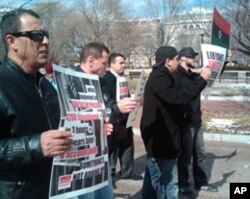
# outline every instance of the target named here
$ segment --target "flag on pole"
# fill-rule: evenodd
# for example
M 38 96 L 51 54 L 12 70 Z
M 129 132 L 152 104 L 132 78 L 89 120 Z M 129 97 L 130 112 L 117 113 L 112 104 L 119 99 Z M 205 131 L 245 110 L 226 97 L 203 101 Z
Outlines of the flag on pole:
M 216 8 L 214 8 L 213 20 L 212 33 L 212 44 L 215 45 L 223 47 L 227 49 L 229 48 L 229 43 L 231 28 L 231 24 L 223 18 L 223 16 L 218 12 Z

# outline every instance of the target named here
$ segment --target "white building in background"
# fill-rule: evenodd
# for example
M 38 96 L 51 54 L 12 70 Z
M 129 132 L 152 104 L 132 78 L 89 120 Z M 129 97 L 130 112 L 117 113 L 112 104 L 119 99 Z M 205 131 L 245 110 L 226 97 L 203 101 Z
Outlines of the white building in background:
M 179 50 L 184 47 L 191 46 L 200 54 L 201 50 L 200 43 L 211 43 L 211 34 L 212 28 L 213 10 L 195 10 L 191 13 L 187 13 L 183 14 L 177 16 L 175 20 L 171 22 L 164 22 L 160 20 L 161 19 L 152 21 L 153 20 L 142 19 L 137 21 L 137 25 L 141 27 L 145 33 L 144 35 L 145 39 L 145 45 L 141 47 L 137 47 L 131 54 L 127 59 L 127 66 L 132 69 L 141 69 L 148 68 L 154 64 L 154 53 L 159 46 L 156 42 L 158 38 L 157 32 L 162 25 L 165 32 L 169 34 L 169 39 L 167 45 L 171 45 L 175 47 Z
M 212 12 L 202 13 L 195 13 L 187 15 L 184 15 L 174 24 L 173 25 L 178 27 L 174 36 L 174 41 L 173 45 L 178 49 L 188 46 L 192 46 L 196 51 L 200 51 L 200 44 L 203 43 L 211 43 L 212 27 L 213 12 L 211 11 Z

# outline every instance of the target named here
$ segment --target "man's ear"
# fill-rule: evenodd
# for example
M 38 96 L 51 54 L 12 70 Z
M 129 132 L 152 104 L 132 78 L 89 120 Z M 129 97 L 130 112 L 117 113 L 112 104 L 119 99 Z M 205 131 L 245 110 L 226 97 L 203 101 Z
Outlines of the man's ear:
M 173 70 L 170 68 L 172 68 L 171 59 L 167 58 L 166 59 L 164 65 L 167 69 L 168 68 L 169 71 Z
M 9 46 L 9 48 L 13 49 L 15 52 L 18 48 L 18 47 L 16 43 L 15 37 L 9 34 L 7 34 L 5 38 L 8 46 Z
M 89 63 L 90 63 L 90 66 L 92 69 L 95 58 L 92 56 L 90 56 L 87 58 Z
M 165 64 L 167 63 L 168 67 L 170 64 L 171 59 L 167 58 L 166 57 Z

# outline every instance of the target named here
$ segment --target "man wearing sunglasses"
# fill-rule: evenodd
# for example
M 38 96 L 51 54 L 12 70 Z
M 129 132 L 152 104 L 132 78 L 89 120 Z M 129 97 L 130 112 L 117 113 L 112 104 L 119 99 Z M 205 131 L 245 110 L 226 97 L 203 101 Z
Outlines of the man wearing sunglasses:
M 72 133 L 63 131 L 51 130 L 49 123 L 49 118 L 46 112 L 47 107 L 43 103 L 43 96 L 40 95 L 37 84 L 38 80 L 38 70 L 47 63 L 49 46 L 49 36 L 37 14 L 31 10 L 17 9 L 7 13 L 2 17 L 1 24 L 1 30 L 2 38 L 6 51 L 6 55 L 0 67 L 0 163 L 0 198 L 11 199 L 17 199 L 21 198 L 30 199 L 44 199 L 48 198 L 51 164 L 52 157 L 65 153 L 71 147 L 72 141 Z

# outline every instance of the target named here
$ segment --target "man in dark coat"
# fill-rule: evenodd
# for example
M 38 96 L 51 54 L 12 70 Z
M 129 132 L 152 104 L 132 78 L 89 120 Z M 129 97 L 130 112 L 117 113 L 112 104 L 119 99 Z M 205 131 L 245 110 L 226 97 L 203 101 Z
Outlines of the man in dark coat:
M 178 182 L 177 161 L 177 157 L 180 152 L 180 139 L 179 135 L 180 129 L 179 122 L 185 118 L 180 116 L 182 105 L 186 105 L 199 94 L 202 89 L 206 86 L 208 77 L 209 77 L 212 71 L 208 68 L 203 68 L 200 77 L 184 88 L 178 88 L 175 83 L 173 76 L 177 69 L 178 65 L 178 55 L 176 49 L 170 46 L 161 46 L 156 52 L 155 56 L 156 62 L 145 86 L 143 110 L 141 124 L 141 134 L 146 148 L 147 156 L 147 162 L 142 192 L 142 199 L 157 199 L 157 190 L 160 189 L 161 198 L 169 198 L 178 199 Z
M 183 149 L 178 160 L 178 164 L 179 186 L 180 192 L 187 197 L 191 197 L 195 198 L 197 196 L 197 192 L 191 188 L 189 181 L 189 167 L 191 163 L 192 158 L 194 185 L 197 190 L 205 190 L 213 192 L 217 192 L 219 190 L 217 188 L 209 184 L 208 183 L 208 178 L 206 172 L 205 149 L 203 134 L 202 121 L 201 103 L 199 94 L 185 108 L 186 113 L 184 126 L 181 131 L 182 149 Z M 175 80 L 178 85 L 182 86 L 186 86 L 193 82 L 195 79 L 201 76 L 197 73 L 191 71 L 194 69 L 197 62 L 196 59 L 197 54 L 192 47 L 187 47 L 180 50 L 178 54 L 180 59 L 179 63 L 178 72 L 175 76 Z
M 115 103 L 111 98 L 107 90 L 105 82 L 103 78 L 102 78 L 106 72 L 107 64 L 108 66 L 108 60 L 109 50 L 105 45 L 96 42 L 92 42 L 85 45 L 82 50 L 80 58 L 80 66 L 76 67 L 76 71 L 83 72 L 89 74 L 94 74 L 99 76 L 100 80 L 100 84 L 102 91 L 103 99 L 108 113 L 110 118 L 110 122 L 114 125 L 120 122 L 122 115 L 123 114 L 135 109 L 136 104 L 131 103 L 127 100 L 122 100 L 118 103 Z M 102 188 L 102 189 L 79 196 L 78 199 L 92 198 L 101 199 L 108 199 L 113 198 L 113 189 L 111 179 L 110 177 L 108 186 Z M 109 141 L 109 137 L 112 136 L 113 132 L 109 133 L 107 138 Z M 108 143 L 109 151 L 112 146 L 110 142 Z
M 120 176 L 122 179 L 126 179 L 141 180 L 143 176 L 137 175 L 133 172 L 134 164 L 134 147 L 133 134 L 132 127 L 126 129 L 126 125 L 128 117 L 128 113 L 134 110 L 137 101 L 131 98 L 128 89 L 128 84 L 126 78 L 124 74 L 125 66 L 125 58 L 122 54 L 114 53 L 109 56 L 109 71 L 105 74 L 104 79 L 105 79 L 106 87 L 110 95 L 114 102 L 119 102 L 119 99 L 128 101 L 126 103 L 130 104 L 130 110 L 123 114 L 120 122 L 114 125 L 114 133 L 110 136 L 109 140 L 111 148 L 109 150 L 110 158 L 111 172 L 113 179 L 113 184 L 115 188 L 115 180 L 116 168 L 117 160 L 119 159 L 121 171 L 120 169 Z M 124 80 L 118 83 L 122 85 L 117 86 L 117 82 L 120 77 Z

